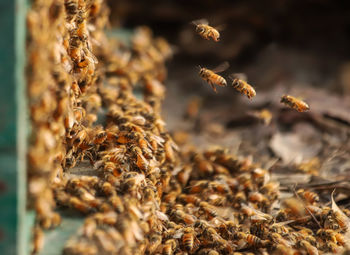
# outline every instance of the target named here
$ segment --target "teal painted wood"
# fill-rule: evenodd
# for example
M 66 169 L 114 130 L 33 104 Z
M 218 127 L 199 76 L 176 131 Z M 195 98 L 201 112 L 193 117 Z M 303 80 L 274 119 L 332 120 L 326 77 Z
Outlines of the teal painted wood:
M 25 193 L 26 189 L 26 133 L 27 126 L 26 105 L 24 70 L 25 62 L 25 22 L 26 0 L 0 0 L 0 31 L 1 35 L 0 44 L 0 203 L 1 207 L 0 214 L 0 248 L 1 254 L 28 254 L 28 235 L 25 234 L 25 209 L 26 197 Z

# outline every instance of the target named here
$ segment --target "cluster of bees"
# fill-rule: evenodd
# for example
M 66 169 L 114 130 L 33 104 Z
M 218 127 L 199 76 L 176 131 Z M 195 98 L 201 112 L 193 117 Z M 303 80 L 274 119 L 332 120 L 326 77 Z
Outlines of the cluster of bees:
M 32 128 L 32 136 L 28 154 L 29 206 L 35 209 L 37 217 L 34 229 L 33 253 L 39 252 L 43 245 L 45 237 L 42 230 L 58 226 L 62 220 L 54 207 L 68 208 L 84 215 L 85 219 L 83 226 L 65 244 L 63 254 L 211 254 L 316 254 L 320 251 L 335 252 L 348 246 L 349 211 L 339 209 L 333 200 L 332 207 L 321 207 L 317 194 L 306 190 L 296 190 L 294 196 L 281 202 L 279 198 L 279 183 L 272 180 L 268 170 L 261 168 L 247 159 L 240 159 L 220 147 L 202 151 L 190 146 L 178 147 L 167 130 L 161 116 L 161 105 L 165 95 L 164 83 L 166 75 L 165 61 L 171 57 L 172 49 L 163 38 L 154 38 L 150 29 L 146 27 L 140 27 L 135 30 L 129 44 L 107 38 L 103 30 L 108 23 L 108 9 L 102 0 L 36 0 L 28 14 L 28 89 Z M 90 162 L 94 175 L 90 176 L 69 174 L 69 170 L 82 162 Z M 219 38 L 218 34 L 208 31 L 208 25 L 197 24 L 197 31 L 205 37 Z M 202 69 L 209 82 L 216 81 L 208 69 Z M 142 92 L 142 100 L 134 95 L 136 89 Z
M 227 83 L 226 79 L 217 74 L 224 71 L 229 67 L 229 62 L 224 62 L 215 68 L 211 70 L 200 66 L 199 76 L 204 80 L 211 86 L 215 93 L 217 93 L 216 85 L 222 87 L 226 87 Z M 251 85 L 247 83 L 247 78 L 245 74 L 241 73 L 234 73 L 229 75 L 229 77 L 232 81 L 232 87 L 242 94 L 245 95 L 250 99 L 256 96 L 256 91 Z M 205 19 L 196 20 L 191 22 L 195 27 L 196 32 L 203 38 L 207 40 L 212 40 L 218 43 L 220 37 L 219 28 L 215 28 L 209 25 L 209 22 Z M 298 98 L 288 95 L 282 95 L 280 102 L 291 108 L 296 110 L 300 112 L 304 112 L 310 109 L 309 108 L 308 104 Z

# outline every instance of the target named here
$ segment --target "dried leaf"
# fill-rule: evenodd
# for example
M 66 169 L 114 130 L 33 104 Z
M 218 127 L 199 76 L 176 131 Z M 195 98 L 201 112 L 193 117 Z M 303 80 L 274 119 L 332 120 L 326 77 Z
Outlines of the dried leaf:
M 312 144 L 306 143 L 298 134 L 292 133 L 282 134 L 277 132 L 272 138 L 270 142 L 270 147 L 276 156 L 280 157 L 285 164 L 293 163 L 298 164 L 305 160 L 310 159 L 316 156 L 319 152 L 321 148 L 321 143 Z
M 331 195 L 331 199 L 332 203 L 331 207 L 337 221 L 339 225 L 342 229 L 346 230 L 346 233 L 349 237 L 350 233 L 350 220 L 342 211 L 337 205 L 334 200 L 334 190 Z

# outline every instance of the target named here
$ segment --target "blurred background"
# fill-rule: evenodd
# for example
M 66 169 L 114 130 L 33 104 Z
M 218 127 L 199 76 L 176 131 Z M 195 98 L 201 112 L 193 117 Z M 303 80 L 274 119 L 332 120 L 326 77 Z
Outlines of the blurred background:
M 305 84 L 319 88 L 324 87 L 336 92 L 350 92 L 349 80 L 344 79 L 344 75 L 350 67 L 350 48 L 348 47 L 350 38 L 350 3 L 346 1 L 316 0 L 300 1 L 277 0 L 259 1 L 211 1 L 169 1 L 143 1 L 139 0 L 129 1 L 125 0 L 117 1 L 110 0 L 112 25 L 130 28 L 143 24 L 150 26 L 156 35 L 165 36 L 178 50 L 172 67 L 188 70 L 198 64 L 212 67 L 226 60 L 230 62 L 232 72 L 246 72 L 250 81 L 261 90 L 265 90 L 279 84 L 290 86 L 296 83 Z M 204 40 L 194 33 L 194 28 L 189 22 L 202 18 L 206 18 L 212 26 L 223 26 L 220 43 Z M 201 87 L 189 82 L 186 87 L 195 86 L 196 91 Z M 170 74 L 177 75 L 171 69 Z
M 349 139 L 350 109 L 350 2 L 325 0 L 290 1 L 286 0 L 218 1 L 209 0 L 197 1 L 144 1 L 110 0 L 112 27 L 123 27 L 131 29 L 141 24 L 151 27 L 155 35 L 165 37 L 174 48 L 176 54 L 168 64 L 167 97 L 164 103 L 164 116 L 171 131 L 179 130 L 194 131 L 194 140 L 198 145 L 218 143 L 233 148 L 239 148 L 241 154 L 252 154 L 254 159 L 262 161 L 264 157 L 281 156 L 275 149 L 284 147 L 300 151 L 299 162 L 318 156 L 329 154 L 330 142 L 319 142 L 327 135 L 332 137 L 337 148 Z M 226 78 L 231 73 L 245 73 L 250 84 L 256 89 L 257 96 L 250 101 L 232 88 L 218 88 L 218 95 L 198 76 L 198 65 L 213 68 L 224 61 L 228 61 L 231 67 L 222 74 Z M 222 27 L 220 42 L 207 41 L 197 35 L 191 21 L 206 18 L 210 25 Z M 311 107 L 311 112 L 302 114 L 286 109 L 279 103 L 281 95 L 286 93 L 304 99 Z M 274 151 L 272 144 L 280 131 L 285 135 L 292 135 L 292 141 L 300 140 L 308 141 L 299 148 L 293 147 L 287 141 L 284 145 L 277 143 Z M 183 114 L 194 99 L 200 104 L 199 117 L 192 122 L 184 121 Z M 265 126 L 251 116 L 265 108 L 273 114 L 272 125 Z

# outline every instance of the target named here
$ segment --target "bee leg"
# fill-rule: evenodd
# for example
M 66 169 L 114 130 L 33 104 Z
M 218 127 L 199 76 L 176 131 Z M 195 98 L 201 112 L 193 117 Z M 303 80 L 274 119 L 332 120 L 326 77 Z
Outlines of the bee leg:
M 217 92 L 217 90 L 215 86 L 212 82 L 209 82 L 209 83 L 214 91 L 216 94 Z

